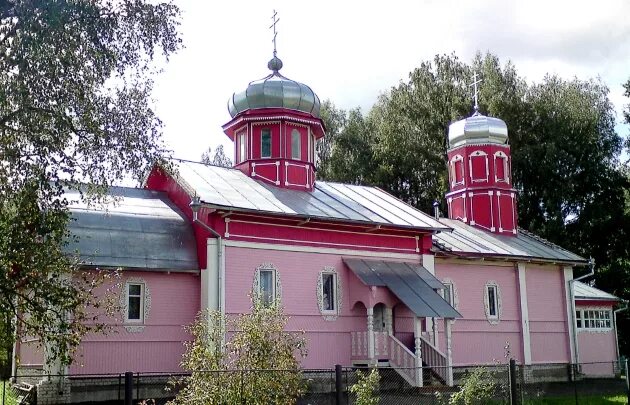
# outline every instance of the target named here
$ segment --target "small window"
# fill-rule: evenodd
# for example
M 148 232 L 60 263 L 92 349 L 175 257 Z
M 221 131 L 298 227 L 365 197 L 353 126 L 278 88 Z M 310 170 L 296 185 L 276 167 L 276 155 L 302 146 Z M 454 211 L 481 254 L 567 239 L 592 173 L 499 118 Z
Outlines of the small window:
M 577 312 L 576 310 L 576 320 L 577 326 L 578 328 L 582 328 L 582 312 L 578 310 Z
M 293 129 L 291 133 L 291 158 L 294 159 L 300 160 L 301 158 L 301 135 L 298 129 Z
M 443 283 L 444 286 L 443 295 L 444 300 L 448 302 L 453 308 L 454 306 L 454 295 L 453 284 L 451 283 Z
M 336 293 L 337 295 L 336 286 L 336 274 L 332 273 L 322 273 L 322 289 L 323 311 L 336 311 Z
M 487 290 L 488 308 L 488 316 L 492 318 L 498 318 L 498 311 L 497 290 L 497 286 L 493 285 L 486 286 Z
M 452 187 L 459 184 L 463 184 L 464 180 L 464 169 L 463 158 L 461 155 L 457 155 L 451 159 L 451 179 Z
M 308 152 L 309 162 L 313 163 L 314 159 L 313 160 L 314 152 L 313 144 L 314 146 L 313 137 L 309 132 L 308 137 Z
M 275 271 L 272 269 L 261 269 L 259 273 L 259 292 L 261 301 L 265 305 L 269 305 L 273 303 L 275 299 Z
M 247 141 L 246 132 L 243 132 L 238 135 L 238 163 L 245 161 L 247 157 L 246 155 L 247 153 Z
M 139 283 L 127 283 L 127 312 L 126 321 L 137 322 L 142 322 L 144 317 L 144 285 Z
M 612 325 L 611 320 L 611 310 L 576 310 L 576 324 L 579 329 L 594 329 L 598 330 L 607 329 L 611 329 Z
M 267 158 L 271 157 L 271 130 L 269 129 L 262 129 L 261 132 L 261 158 Z

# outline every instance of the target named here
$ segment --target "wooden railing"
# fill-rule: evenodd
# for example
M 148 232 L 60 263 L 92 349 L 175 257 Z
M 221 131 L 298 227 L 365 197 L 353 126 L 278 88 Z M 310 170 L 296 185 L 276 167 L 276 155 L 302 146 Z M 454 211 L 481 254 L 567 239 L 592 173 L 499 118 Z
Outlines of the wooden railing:
M 439 351 L 436 347 L 423 337 L 421 337 L 422 360 L 429 367 L 441 378 L 443 383 L 447 384 L 453 379 L 449 378 L 452 369 L 448 367 L 448 361 L 446 355 Z
M 406 346 L 392 335 L 388 335 L 389 345 L 389 363 L 411 386 L 422 386 L 422 368 L 417 366 L 416 362 L 417 358 Z
M 351 355 L 353 359 L 362 359 L 360 360 L 368 359 L 369 354 L 368 349 L 368 331 L 359 331 L 357 332 L 351 332 Z

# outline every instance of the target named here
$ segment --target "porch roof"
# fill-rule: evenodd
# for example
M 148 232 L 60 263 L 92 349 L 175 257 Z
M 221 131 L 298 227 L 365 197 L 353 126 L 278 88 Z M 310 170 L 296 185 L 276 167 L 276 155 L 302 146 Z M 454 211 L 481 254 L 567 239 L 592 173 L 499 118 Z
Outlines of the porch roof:
M 437 293 L 434 289 L 444 289 L 443 284 L 422 266 L 415 263 L 385 261 L 381 260 L 371 260 L 352 258 L 343 258 L 344 262 L 351 270 L 365 285 L 370 286 L 386 287 L 412 311 L 418 317 L 459 318 L 463 317 L 454 308 Z

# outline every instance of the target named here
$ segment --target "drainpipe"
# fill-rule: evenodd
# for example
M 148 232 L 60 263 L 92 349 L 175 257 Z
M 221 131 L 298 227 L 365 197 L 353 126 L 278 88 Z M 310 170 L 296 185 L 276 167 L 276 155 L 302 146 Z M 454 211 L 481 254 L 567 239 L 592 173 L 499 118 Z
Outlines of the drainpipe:
M 217 238 L 217 255 L 216 257 L 218 274 L 217 277 L 217 305 L 216 310 L 223 310 L 222 305 L 222 288 L 223 274 L 222 251 L 222 237 L 217 231 L 202 221 L 198 219 L 198 214 L 201 208 L 200 196 L 195 195 L 192 199 L 189 205 L 193 214 L 193 223 L 198 224 Z M 207 261 L 211 260 L 208 256 Z M 207 250 L 207 243 L 206 248 Z
M 575 362 L 579 365 L 578 334 L 575 314 L 576 310 L 575 301 L 574 282 L 582 280 L 595 274 L 594 268 L 595 264 L 594 259 L 591 257 L 589 260 L 589 264 L 590 272 L 574 279 L 569 280 L 569 288 L 571 304 L 571 315 L 573 335 Z
M 613 323 L 615 332 L 616 350 L 616 356 L 619 362 L 620 356 L 619 344 L 618 340 L 617 319 L 617 313 L 620 312 L 627 310 L 629 306 L 628 304 L 629 304 L 628 300 L 622 300 L 622 302 L 626 304 L 623 308 L 617 309 L 613 311 Z
M 434 212 L 434 216 L 436 220 L 438 220 L 440 219 L 439 204 L 438 200 L 434 200 L 433 204 Z

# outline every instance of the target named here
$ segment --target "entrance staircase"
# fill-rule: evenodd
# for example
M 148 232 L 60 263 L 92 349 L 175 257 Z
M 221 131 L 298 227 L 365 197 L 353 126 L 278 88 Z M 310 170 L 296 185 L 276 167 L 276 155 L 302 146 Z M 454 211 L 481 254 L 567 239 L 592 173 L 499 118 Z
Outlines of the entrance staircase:
M 386 332 L 374 332 L 374 357 L 370 359 L 369 350 L 369 339 L 368 332 L 352 332 L 352 356 L 354 364 L 377 364 L 377 366 L 388 366 L 392 368 L 410 385 L 416 387 L 421 387 L 428 383 L 444 385 L 452 385 L 452 368 L 449 368 L 447 357 L 429 341 L 423 337 L 420 337 L 422 367 L 418 367 L 419 359 L 414 350 L 410 349 L 393 335 Z

